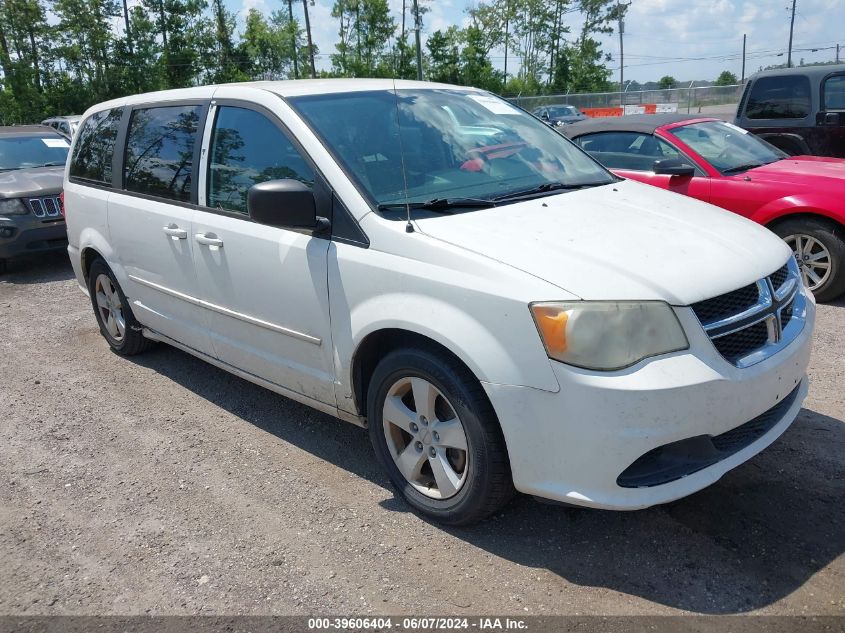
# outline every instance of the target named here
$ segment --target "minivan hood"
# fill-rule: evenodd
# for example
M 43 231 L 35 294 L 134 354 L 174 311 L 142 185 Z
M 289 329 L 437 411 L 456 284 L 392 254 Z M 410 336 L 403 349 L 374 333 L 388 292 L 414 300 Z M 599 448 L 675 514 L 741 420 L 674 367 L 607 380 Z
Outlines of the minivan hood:
M 706 203 L 628 180 L 498 207 L 418 219 L 417 226 L 424 234 L 473 251 L 535 276 L 585 300 L 663 300 L 675 305 L 686 305 L 742 287 L 774 272 L 786 262 L 791 252 L 784 242 L 762 226 Z M 559 297 L 547 296 L 536 300 L 553 300 Z
M 11 198 L 57 194 L 62 191 L 64 166 L 50 167 L 28 168 L 0 172 L 0 198 Z

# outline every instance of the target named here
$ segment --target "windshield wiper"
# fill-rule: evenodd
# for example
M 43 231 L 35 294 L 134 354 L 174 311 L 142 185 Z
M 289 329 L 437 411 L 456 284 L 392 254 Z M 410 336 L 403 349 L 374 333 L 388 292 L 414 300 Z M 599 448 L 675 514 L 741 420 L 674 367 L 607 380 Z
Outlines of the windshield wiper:
M 494 201 L 502 201 L 519 199 L 561 190 L 574 190 L 607 184 L 608 182 L 565 183 L 560 182 L 547 182 L 532 188 L 512 192 L 493 198 Z
M 433 211 L 447 213 L 456 208 L 486 208 L 496 206 L 496 201 L 478 198 L 435 198 L 424 202 L 414 202 L 404 203 L 400 202 L 392 203 L 383 203 L 378 205 L 377 210 L 402 210 L 408 208 L 412 210 L 420 209 Z
M 36 166 L 37 167 L 46 167 L 59 166 L 63 166 L 67 163 L 63 162 L 49 162 L 44 164 Z
M 721 172 L 726 175 L 740 172 L 745 171 L 768 164 L 769 163 L 765 163 L 756 162 L 754 163 L 750 163 L 744 164 L 726 169 Z

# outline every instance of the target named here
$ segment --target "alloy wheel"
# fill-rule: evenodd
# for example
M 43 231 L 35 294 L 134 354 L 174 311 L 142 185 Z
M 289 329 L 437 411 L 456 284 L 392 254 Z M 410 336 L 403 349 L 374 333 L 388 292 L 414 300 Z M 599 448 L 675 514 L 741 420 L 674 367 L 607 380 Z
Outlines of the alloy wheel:
M 804 234 L 794 234 L 783 238 L 792 249 L 803 279 L 804 285 L 813 292 L 826 283 L 830 276 L 831 268 L 831 254 L 822 242 L 811 236 Z
M 99 274 L 95 282 L 95 298 L 101 320 L 110 336 L 117 342 L 123 341 L 126 331 L 126 326 L 121 299 L 110 277 L 105 274 Z
M 417 377 L 404 377 L 394 383 L 389 390 L 383 406 L 383 429 L 388 449 L 398 470 L 413 487 L 425 496 L 435 499 L 447 499 L 456 495 L 466 482 L 469 466 L 469 454 L 465 430 L 453 407 L 439 389 L 427 380 Z

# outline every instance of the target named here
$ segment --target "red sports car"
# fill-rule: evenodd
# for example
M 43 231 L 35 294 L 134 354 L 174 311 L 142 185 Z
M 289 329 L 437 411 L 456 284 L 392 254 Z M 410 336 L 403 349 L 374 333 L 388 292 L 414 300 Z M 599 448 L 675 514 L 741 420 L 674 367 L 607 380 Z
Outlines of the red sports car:
M 792 247 L 806 284 L 821 301 L 831 300 L 845 292 L 845 159 L 805 156 L 790 156 L 743 129 L 716 119 L 674 114 L 655 114 L 589 120 L 567 126 L 561 131 L 616 174 L 700 199 L 749 218 L 770 228 Z

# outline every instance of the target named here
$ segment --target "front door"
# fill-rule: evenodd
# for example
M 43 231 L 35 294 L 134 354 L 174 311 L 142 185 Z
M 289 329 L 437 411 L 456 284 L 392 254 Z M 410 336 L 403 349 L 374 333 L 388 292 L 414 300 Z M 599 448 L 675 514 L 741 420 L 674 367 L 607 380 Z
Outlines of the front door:
M 254 183 L 291 177 L 313 186 L 316 174 L 272 113 L 245 105 L 212 105 L 204 146 L 208 152 L 199 209 L 194 216 L 190 236 L 200 288 L 217 357 L 228 364 L 283 387 L 330 405 L 335 404 L 331 335 L 328 302 L 327 267 L 329 240 L 299 232 L 258 224 L 250 219 L 247 212 L 247 191 Z

